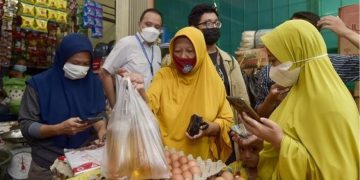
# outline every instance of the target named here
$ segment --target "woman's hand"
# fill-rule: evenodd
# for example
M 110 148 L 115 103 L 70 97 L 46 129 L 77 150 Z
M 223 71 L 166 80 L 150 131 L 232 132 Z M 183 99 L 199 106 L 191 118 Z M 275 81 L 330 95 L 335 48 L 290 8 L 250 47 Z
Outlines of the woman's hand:
M 245 138 L 240 137 L 239 135 L 234 132 L 231 132 L 230 134 L 233 141 L 237 143 L 240 147 L 243 146 L 248 146 L 252 144 L 262 144 L 263 142 L 263 140 L 252 134 L 248 136 Z
M 289 87 L 283 87 L 277 84 L 273 84 L 270 89 L 269 93 L 268 98 L 271 102 L 278 104 L 285 98 L 290 89 Z
M 144 89 L 144 77 L 142 75 L 135 73 L 131 73 L 127 70 L 124 68 L 119 68 L 117 72 L 117 74 L 118 74 L 123 77 L 128 77 L 135 88 L 135 89 L 140 90 L 140 89 Z
M 123 77 L 129 77 L 132 84 L 135 88 L 136 89 L 137 89 L 139 93 L 145 101 L 146 102 L 148 102 L 148 98 L 146 94 L 144 83 L 144 77 L 142 75 L 134 73 L 131 73 L 124 68 L 119 68 L 117 72 L 117 74 L 118 74 Z
M 57 130 L 59 134 L 74 135 L 85 130 L 91 126 L 86 123 L 81 123 L 81 119 L 78 117 L 73 117 L 75 118 L 70 118 L 63 122 L 58 124 L 58 128 Z
M 272 144 L 275 148 L 279 150 L 281 145 L 281 141 L 282 141 L 284 135 L 283 134 L 281 127 L 279 126 L 274 122 L 270 120 L 265 118 L 260 118 L 261 122 L 256 121 L 256 120 L 249 117 L 246 113 L 242 113 L 245 127 L 248 130 L 253 134 L 262 139 Z
M 207 125 L 204 125 L 200 126 L 200 129 L 199 133 L 193 136 L 190 136 L 186 131 L 186 136 L 190 139 L 196 139 L 200 138 L 204 136 L 217 136 L 219 134 L 220 130 L 220 126 L 216 123 L 212 122 L 208 122 L 208 128 Z
M 349 32 L 349 28 L 347 28 L 343 21 L 338 17 L 332 16 L 324 16 L 326 17 L 322 17 L 317 23 L 318 26 L 321 26 L 322 29 L 327 29 L 331 30 L 336 33 L 336 34 L 340 36 L 344 36 Z
M 98 122 L 96 122 L 93 126 L 94 128 L 97 132 L 98 137 L 99 141 L 99 144 L 103 144 L 105 143 L 106 133 L 106 120 L 102 120 Z

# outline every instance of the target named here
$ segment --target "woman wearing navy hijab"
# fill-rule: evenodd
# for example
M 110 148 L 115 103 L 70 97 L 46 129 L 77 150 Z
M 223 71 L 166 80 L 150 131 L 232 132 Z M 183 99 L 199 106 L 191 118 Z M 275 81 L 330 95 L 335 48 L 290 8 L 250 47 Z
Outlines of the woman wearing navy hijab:
M 100 121 L 92 125 L 79 122 L 89 117 L 97 116 L 105 111 L 105 99 L 101 83 L 97 76 L 90 69 L 93 58 L 93 48 L 88 38 L 79 34 L 70 34 L 63 39 L 56 52 L 53 67 L 42 73 L 35 76 L 27 82 L 27 86 L 22 99 L 19 115 L 19 121 L 22 134 L 28 141 L 31 147 L 32 161 L 29 174 L 29 179 L 51 179 L 52 175 L 49 169 L 57 157 L 64 155 L 64 148 L 78 148 L 82 146 L 92 138 L 92 131 L 96 130 L 98 137 L 104 137 L 106 130 L 106 124 L 105 120 Z

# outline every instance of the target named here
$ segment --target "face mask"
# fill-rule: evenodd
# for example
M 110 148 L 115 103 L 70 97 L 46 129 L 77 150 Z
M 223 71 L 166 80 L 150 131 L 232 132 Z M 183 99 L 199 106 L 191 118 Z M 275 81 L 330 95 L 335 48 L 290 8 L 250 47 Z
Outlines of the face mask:
M 22 73 L 26 72 L 27 68 L 27 67 L 23 65 L 19 65 L 18 64 L 14 65 L 13 69 L 17 71 Z
M 89 67 L 82 66 L 78 65 L 75 65 L 70 63 L 66 63 L 63 68 L 63 69 L 65 73 L 64 76 L 72 80 L 80 79 L 85 77 L 86 76 L 89 69 Z
M 271 66 L 269 73 L 269 75 L 270 79 L 280 86 L 287 87 L 293 86 L 297 81 L 300 73 L 301 67 L 303 67 L 303 66 L 295 68 L 296 69 L 289 70 L 292 66 L 294 64 L 301 62 L 307 62 L 311 60 L 317 59 L 321 57 L 327 56 L 327 54 L 323 54 L 325 55 L 322 55 L 306 59 L 295 62 L 288 61 L 284 63 L 280 64 L 276 66 Z
M 158 37 L 160 33 L 156 28 L 152 27 L 147 27 L 142 29 L 140 35 L 141 33 L 142 38 L 147 42 L 149 43 L 153 43 Z
M 196 63 L 196 57 L 192 58 L 183 58 L 175 56 L 173 56 L 174 63 L 178 71 L 184 74 L 186 74 L 190 72 L 191 72 L 191 71 L 195 65 Z
M 206 28 L 208 29 L 204 29 L 202 30 L 205 40 L 206 44 L 208 45 L 212 45 L 216 43 L 220 37 L 220 29 L 218 28 Z

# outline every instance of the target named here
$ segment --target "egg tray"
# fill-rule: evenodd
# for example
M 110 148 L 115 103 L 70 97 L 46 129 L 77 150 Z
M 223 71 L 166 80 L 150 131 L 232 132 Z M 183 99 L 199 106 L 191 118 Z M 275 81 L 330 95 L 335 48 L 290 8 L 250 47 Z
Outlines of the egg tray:
M 201 177 L 197 176 L 194 176 L 194 180 L 205 180 L 208 178 L 217 174 L 225 168 L 226 168 L 226 165 L 220 160 L 215 162 L 210 159 L 204 160 L 201 157 L 197 157 L 196 159 L 191 155 L 187 155 L 187 158 L 190 160 L 195 160 L 201 169 L 202 175 Z M 181 155 L 185 155 L 183 151 L 179 151 L 179 152 L 173 149 L 169 149 L 166 147 L 165 149 L 171 152 L 177 152 L 177 154 Z
M 225 168 L 227 166 L 221 161 L 213 162 L 212 160 L 208 159 L 209 160 L 204 160 L 199 157 L 195 159 L 196 160 L 201 170 L 202 174 L 202 176 L 200 177 L 194 177 L 194 180 L 204 180 L 208 178 L 217 174 Z M 192 156 L 190 155 L 188 157 L 190 160 Z

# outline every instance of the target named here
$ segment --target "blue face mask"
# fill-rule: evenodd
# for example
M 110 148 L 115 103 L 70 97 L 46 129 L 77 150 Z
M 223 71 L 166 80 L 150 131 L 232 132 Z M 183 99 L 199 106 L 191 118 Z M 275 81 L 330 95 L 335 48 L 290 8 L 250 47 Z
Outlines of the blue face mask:
M 27 68 L 27 67 L 23 65 L 19 65 L 17 64 L 15 65 L 14 65 L 13 69 L 22 73 L 26 72 Z

